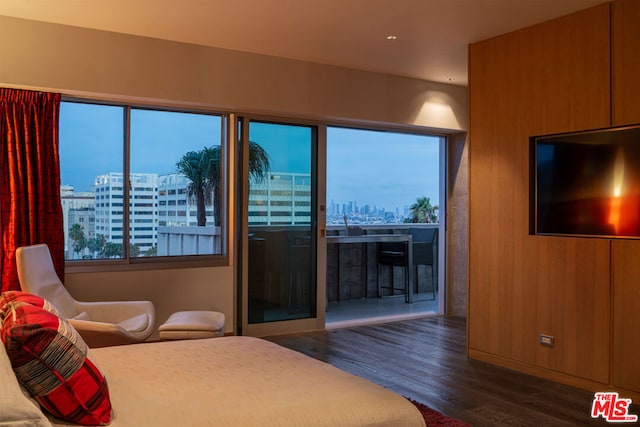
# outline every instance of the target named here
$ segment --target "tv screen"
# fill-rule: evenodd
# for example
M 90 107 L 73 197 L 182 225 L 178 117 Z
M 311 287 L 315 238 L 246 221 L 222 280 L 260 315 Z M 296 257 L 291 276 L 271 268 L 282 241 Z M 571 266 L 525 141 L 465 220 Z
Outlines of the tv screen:
M 640 238 L 640 125 L 531 137 L 531 199 L 532 203 L 531 216 L 532 233 L 544 235 L 587 236 L 613 238 Z

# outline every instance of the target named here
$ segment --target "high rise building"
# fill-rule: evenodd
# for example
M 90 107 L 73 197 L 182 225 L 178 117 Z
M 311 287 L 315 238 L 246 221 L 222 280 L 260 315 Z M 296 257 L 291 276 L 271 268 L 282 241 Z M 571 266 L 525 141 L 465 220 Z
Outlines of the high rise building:
M 185 175 L 178 173 L 173 173 L 158 176 L 158 226 L 197 226 L 197 209 L 195 201 L 188 194 L 189 179 Z M 206 205 L 206 225 L 214 225 L 213 205 L 210 203 Z
M 250 183 L 248 212 L 249 218 L 249 225 L 282 225 L 311 224 L 311 174 L 269 172 L 263 181 Z
M 86 218 L 86 223 L 82 224 L 86 234 L 93 232 L 93 222 L 95 219 L 95 210 L 94 212 L 95 198 L 93 192 L 75 192 L 73 186 L 67 185 L 61 185 L 61 202 L 63 214 L 63 224 L 65 248 L 65 258 L 69 259 L 73 257 L 72 249 L 70 245 L 69 232 L 71 226 L 76 223 L 80 214 L 76 213 L 70 215 L 70 211 L 79 211 L 83 213 L 83 222 Z
M 84 233 L 85 243 L 94 238 L 95 236 L 95 208 L 92 206 L 88 207 L 84 207 L 72 208 L 68 210 L 68 218 L 69 228 L 66 229 L 67 239 L 65 240 L 67 249 L 66 258 L 71 259 L 81 258 L 85 256 L 89 255 L 89 249 L 86 247 L 77 253 L 74 249 L 75 241 L 69 237 L 72 226 L 79 225 Z
M 130 244 L 138 246 L 142 254 L 155 246 L 157 241 L 158 199 L 158 175 L 146 173 L 131 173 L 129 183 L 130 212 L 129 217 L 129 238 Z M 95 233 L 104 235 L 108 242 L 123 244 L 124 225 L 123 202 L 124 194 L 123 190 L 124 186 L 123 173 L 112 172 L 96 177 L 95 186 Z
M 132 173 L 130 177 L 129 190 L 130 207 L 129 218 L 129 242 L 140 249 L 141 255 L 158 245 L 158 227 L 162 227 L 165 233 L 173 227 L 197 227 L 197 210 L 195 202 L 189 195 L 188 187 L 190 182 L 184 175 L 177 173 L 162 175 L 146 173 Z M 65 240 L 67 244 L 67 259 L 85 255 L 88 249 L 79 254 L 73 253 L 73 243 L 68 236 L 69 229 L 75 222 L 82 226 L 87 240 L 101 235 L 109 243 L 122 244 L 125 232 L 124 215 L 124 184 L 123 173 L 111 172 L 96 177 L 93 193 L 74 194 L 72 188 L 67 186 L 63 189 L 63 205 L 65 209 Z M 249 195 L 249 225 L 309 225 L 311 220 L 311 174 L 280 173 L 269 172 L 263 181 L 251 183 Z M 206 205 L 206 225 L 212 229 L 213 236 L 217 235 L 213 227 L 215 221 L 212 202 Z

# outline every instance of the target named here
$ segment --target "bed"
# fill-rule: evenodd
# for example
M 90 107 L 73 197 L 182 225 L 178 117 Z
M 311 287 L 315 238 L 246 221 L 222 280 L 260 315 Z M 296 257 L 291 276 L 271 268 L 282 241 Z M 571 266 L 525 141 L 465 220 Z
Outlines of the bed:
M 425 426 L 424 419 L 416 407 L 405 398 L 389 390 L 310 357 L 258 338 L 229 336 L 208 339 L 156 342 L 90 349 L 90 356 L 106 379 L 112 408 L 110 425 L 114 427 L 180 426 L 284 426 L 386 426 Z M 37 405 L 17 383 L 5 347 L 0 344 L 0 426 L 61 426 L 76 425 L 43 416 Z

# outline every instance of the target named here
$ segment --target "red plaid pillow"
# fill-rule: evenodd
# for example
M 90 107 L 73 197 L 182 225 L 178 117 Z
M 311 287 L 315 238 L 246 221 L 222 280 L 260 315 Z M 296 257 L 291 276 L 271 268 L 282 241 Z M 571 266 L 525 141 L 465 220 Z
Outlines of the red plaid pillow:
M 39 307 L 59 316 L 60 315 L 56 308 L 47 300 L 39 296 L 21 291 L 6 291 L 0 295 L 0 313 L 6 305 L 13 302 L 18 303 L 25 303 Z
M 2 322 L 1 338 L 5 345 L 15 373 L 19 381 L 44 408 L 58 418 L 78 424 L 91 425 L 105 425 L 111 422 L 111 406 L 106 380 L 98 368 L 87 355 L 89 349 L 77 332 L 67 321 L 48 311 L 36 301 L 36 305 L 30 304 L 34 297 L 26 294 L 4 296 L 5 305 L 0 307 L 0 318 Z

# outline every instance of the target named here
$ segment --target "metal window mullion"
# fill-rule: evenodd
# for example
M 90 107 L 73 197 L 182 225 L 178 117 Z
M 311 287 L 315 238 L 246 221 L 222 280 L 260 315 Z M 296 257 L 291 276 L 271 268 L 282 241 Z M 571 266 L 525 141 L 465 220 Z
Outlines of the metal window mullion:
M 129 252 L 130 222 L 130 189 L 131 185 L 130 166 L 130 137 L 131 133 L 130 129 L 131 121 L 131 107 L 125 105 L 124 110 L 124 133 L 123 156 L 123 233 L 122 254 L 123 258 L 129 262 Z
M 235 145 L 231 145 L 231 138 L 235 138 L 237 129 L 232 128 L 231 123 L 235 123 L 233 116 L 226 114 L 220 116 L 221 120 L 221 132 L 220 137 L 221 149 L 219 175 L 218 179 L 221 183 L 218 188 L 223 194 L 214 196 L 220 201 L 220 212 L 214 212 L 214 219 L 216 214 L 220 219 L 220 231 L 221 247 L 220 249 L 222 254 L 228 254 L 229 245 L 228 240 L 229 206 L 231 198 L 230 195 L 229 167 L 230 163 L 230 147 Z M 215 228 L 215 219 L 214 221 L 214 230 Z

